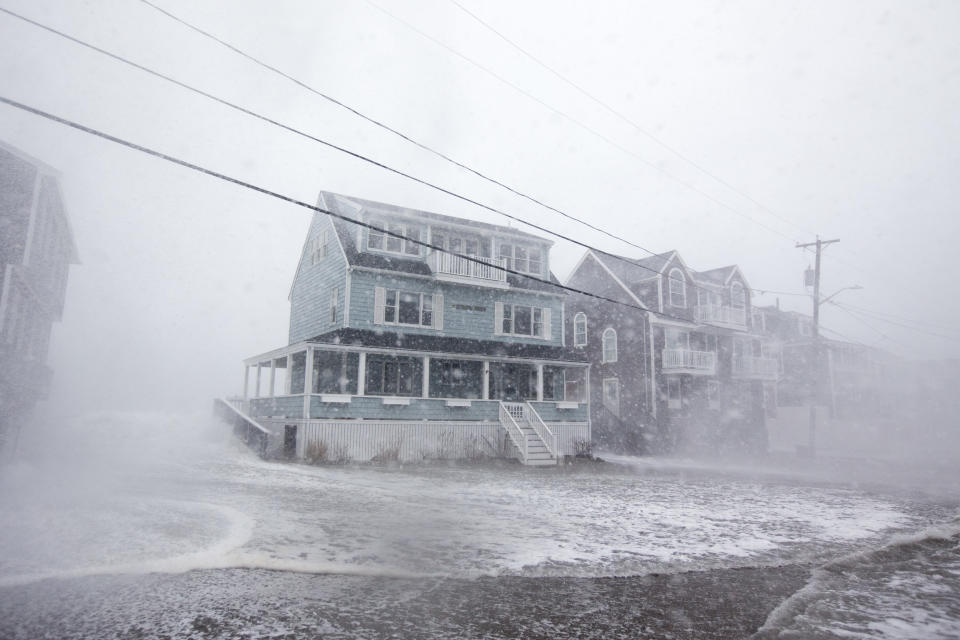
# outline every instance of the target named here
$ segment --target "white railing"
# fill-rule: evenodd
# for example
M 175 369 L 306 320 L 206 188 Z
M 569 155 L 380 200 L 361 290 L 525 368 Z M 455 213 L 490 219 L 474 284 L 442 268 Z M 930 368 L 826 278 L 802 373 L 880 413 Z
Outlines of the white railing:
M 506 258 L 497 259 L 475 256 L 471 256 L 471 259 L 441 251 L 433 251 L 428 257 L 428 264 L 434 273 L 477 279 L 505 282 L 507 273 L 503 269 L 506 265 Z
M 733 359 L 732 367 L 732 371 L 734 375 L 746 377 L 756 377 L 766 379 L 777 379 L 779 371 L 779 364 L 777 360 L 773 358 L 742 356 Z
M 732 307 L 727 305 L 709 304 L 697 305 L 695 311 L 696 317 L 696 321 L 700 323 L 711 323 L 740 326 L 746 326 L 746 313 L 745 309 Z
M 525 464 L 528 457 L 528 445 L 526 436 L 520 428 L 510 409 L 515 409 L 517 405 L 507 405 L 501 402 L 500 407 L 500 423 L 506 430 L 510 438 L 514 443 L 520 454 L 520 459 Z M 522 416 L 522 409 L 523 405 L 519 405 Z
M 555 458 L 559 458 L 559 453 L 557 437 L 546 424 L 541 417 L 531 405 L 527 402 L 526 407 L 527 423 L 532 427 L 544 444 L 551 456 Z
M 700 351 L 696 351 L 684 349 L 663 349 L 662 365 L 663 369 L 689 369 L 706 371 L 711 372 L 715 371 L 716 363 L 716 355 L 714 352 Z

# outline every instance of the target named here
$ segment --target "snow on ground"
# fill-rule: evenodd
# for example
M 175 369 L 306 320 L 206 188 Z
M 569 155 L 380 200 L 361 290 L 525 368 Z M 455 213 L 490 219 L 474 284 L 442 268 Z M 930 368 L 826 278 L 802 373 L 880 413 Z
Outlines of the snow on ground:
M 223 428 L 205 418 L 141 414 L 103 414 L 73 424 L 53 440 L 40 434 L 24 447 L 24 460 L 0 474 L 0 586 L 46 577 L 121 572 L 176 571 L 208 567 L 259 567 L 301 571 L 410 576 L 546 575 L 602 576 L 723 567 L 770 565 L 821 559 L 920 525 L 923 518 L 902 502 L 845 487 L 807 486 L 780 478 L 711 473 L 690 469 L 652 469 L 625 458 L 619 463 L 536 470 L 505 464 L 476 467 L 316 467 L 259 460 L 229 436 Z

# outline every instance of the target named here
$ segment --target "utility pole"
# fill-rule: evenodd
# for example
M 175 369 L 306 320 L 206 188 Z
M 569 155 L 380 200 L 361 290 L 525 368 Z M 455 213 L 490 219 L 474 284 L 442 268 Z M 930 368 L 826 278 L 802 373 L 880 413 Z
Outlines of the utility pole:
M 813 325 L 812 329 L 813 345 L 813 367 L 811 376 L 812 380 L 809 413 L 808 453 L 812 458 L 815 454 L 817 418 L 816 404 L 819 397 L 821 366 L 821 349 L 819 329 L 820 288 L 821 268 L 821 256 L 823 248 L 839 241 L 839 239 L 823 240 L 817 235 L 815 243 L 797 243 L 796 248 L 807 248 L 815 245 L 815 267 L 813 289 Z

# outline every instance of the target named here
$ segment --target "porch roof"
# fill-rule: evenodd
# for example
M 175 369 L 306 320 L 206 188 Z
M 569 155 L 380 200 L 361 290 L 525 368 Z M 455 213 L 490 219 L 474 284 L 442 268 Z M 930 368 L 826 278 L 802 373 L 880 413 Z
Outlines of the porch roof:
M 509 342 L 416 334 L 403 334 L 387 331 L 377 331 L 357 329 L 339 329 L 310 339 L 306 342 L 376 348 L 399 349 L 417 351 L 482 356 L 493 358 L 518 358 L 540 360 L 562 361 L 586 364 L 588 360 L 582 350 L 575 350 L 559 346 Z

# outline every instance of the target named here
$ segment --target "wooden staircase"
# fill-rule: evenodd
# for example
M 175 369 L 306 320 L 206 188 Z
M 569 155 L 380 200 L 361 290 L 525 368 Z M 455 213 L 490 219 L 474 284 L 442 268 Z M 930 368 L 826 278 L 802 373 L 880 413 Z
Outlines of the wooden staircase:
M 510 403 L 500 402 L 500 421 L 514 445 L 518 451 L 518 457 L 521 463 L 528 466 L 542 466 L 557 465 L 559 461 L 557 438 L 529 403 Z

